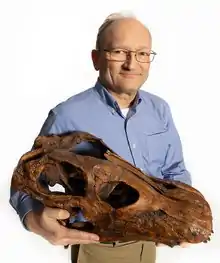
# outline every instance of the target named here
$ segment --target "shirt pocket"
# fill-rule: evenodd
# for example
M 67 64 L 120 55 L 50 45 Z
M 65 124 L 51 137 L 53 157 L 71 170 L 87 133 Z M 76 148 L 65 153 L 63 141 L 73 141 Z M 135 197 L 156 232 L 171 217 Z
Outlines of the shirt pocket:
M 166 157 L 169 145 L 168 138 L 168 129 L 162 125 L 152 128 L 150 129 L 152 130 L 146 130 L 142 132 L 143 151 L 142 154 L 145 164 L 155 171 L 158 171 L 164 164 Z

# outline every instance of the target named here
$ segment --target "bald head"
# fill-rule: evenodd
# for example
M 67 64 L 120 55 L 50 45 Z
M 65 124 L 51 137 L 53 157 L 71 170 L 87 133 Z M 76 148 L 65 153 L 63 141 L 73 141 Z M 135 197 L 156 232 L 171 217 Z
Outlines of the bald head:
M 108 46 L 109 42 L 113 39 L 118 40 L 121 38 L 127 39 L 126 36 L 129 35 L 134 38 L 136 39 L 143 38 L 143 43 L 145 40 L 145 48 L 147 45 L 150 49 L 152 40 L 150 31 L 149 30 L 146 26 L 133 16 L 127 17 L 122 16 L 117 14 L 113 14 L 109 16 L 106 19 L 99 29 L 99 32 L 97 38 L 96 48 L 98 49 L 102 48 L 106 43 Z

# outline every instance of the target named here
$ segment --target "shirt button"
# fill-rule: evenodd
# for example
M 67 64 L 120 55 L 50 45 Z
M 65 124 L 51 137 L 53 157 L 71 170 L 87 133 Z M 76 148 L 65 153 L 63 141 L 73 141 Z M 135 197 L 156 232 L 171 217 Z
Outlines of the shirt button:
M 131 146 L 135 149 L 136 148 L 136 144 L 135 143 Z

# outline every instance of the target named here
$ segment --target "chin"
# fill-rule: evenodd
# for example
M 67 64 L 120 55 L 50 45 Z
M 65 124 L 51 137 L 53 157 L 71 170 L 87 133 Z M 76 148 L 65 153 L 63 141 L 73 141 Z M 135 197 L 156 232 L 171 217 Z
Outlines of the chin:
M 121 86 L 123 89 L 128 90 L 132 90 L 134 91 L 139 89 L 140 84 L 131 80 L 129 80 L 131 81 L 127 80 L 125 81 L 124 81 L 119 84 L 122 84 L 118 86 Z
M 122 86 L 121 87 L 121 91 L 122 91 L 127 94 L 132 94 L 136 93 L 139 89 L 139 86 L 133 86 L 125 85 L 127 86 L 124 85 Z

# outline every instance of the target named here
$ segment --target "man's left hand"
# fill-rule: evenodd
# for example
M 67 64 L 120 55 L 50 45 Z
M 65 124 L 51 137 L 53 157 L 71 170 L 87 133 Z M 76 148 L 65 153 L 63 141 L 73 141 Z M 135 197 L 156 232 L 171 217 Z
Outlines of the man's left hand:
M 186 242 L 182 242 L 179 246 L 183 248 L 191 247 L 190 246 L 191 244 Z M 160 243 L 156 244 L 157 247 L 167 246 L 167 245 Z

